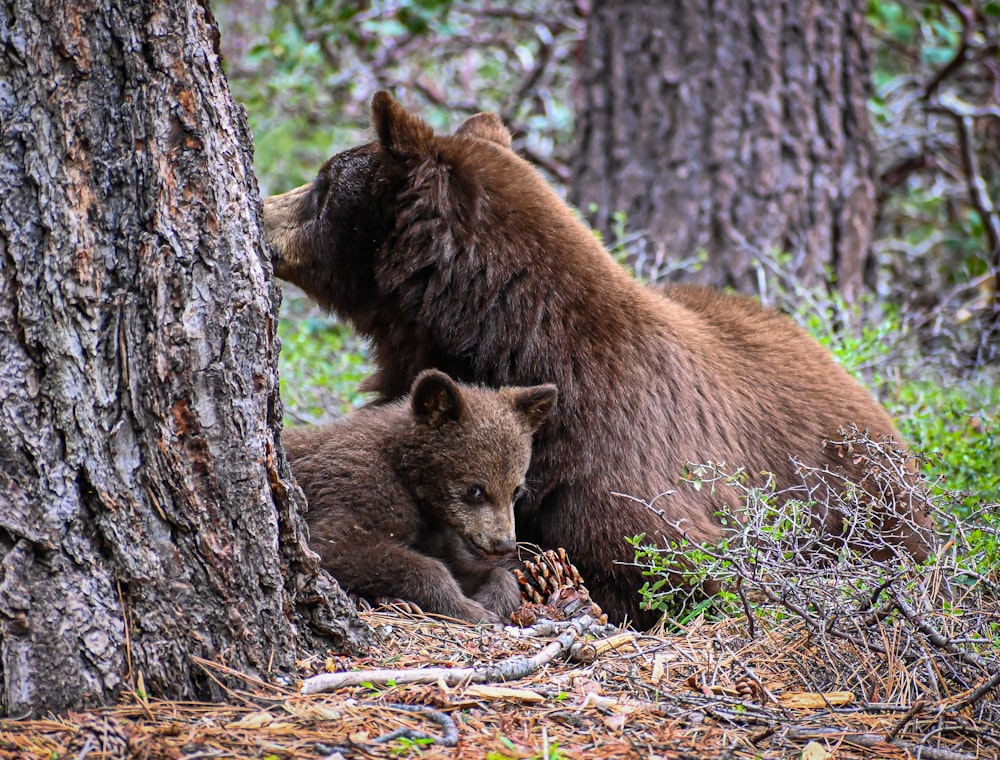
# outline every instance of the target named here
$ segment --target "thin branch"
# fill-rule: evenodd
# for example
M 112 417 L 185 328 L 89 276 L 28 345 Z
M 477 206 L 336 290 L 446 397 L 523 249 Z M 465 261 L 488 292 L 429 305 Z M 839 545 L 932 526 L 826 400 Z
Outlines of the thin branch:
M 1000 688 L 1000 669 L 994 675 L 953 705 L 948 706 L 953 710 L 958 712 L 975 703 L 997 688 Z
M 962 24 L 962 36 L 959 46 L 954 55 L 923 88 L 922 97 L 925 101 L 929 100 L 942 83 L 965 63 L 973 38 L 973 20 L 969 11 L 952 0 L 946 0 L 943 4 L 950 8 L 960 19 Z
M 901 720 L 897 722 L 895 726 L 885 735 L 885 741 L 889 743 L 893 743 L 901 731 L 910 721 L 924 710 L 925 704 L 923 700 L 917 699 Z
M 391 682 L 396 684 L 431 683 L 443 682 L 451 686 L 467 683 L 483 683 L 506 682 L 523 678 L 538 670 L 561 654 L 568 653 L 574 642 L 586 632 L 595 621 L 590 616 L 585 615 L 573 621 L 568 630 L 531 657 L 514 656 L 499 663 L 465 668 L 419 668 L 396 670 L 383 669 L 321 674 L 306 679 L 300 686 L 301 694 L 312 694 L 332 691 L 341 688 L 366 684 L 383 685 Z
M 986 673 L 992 675 L 1000 671 L 996 662 L 989 662 L 973 652 L 962 651 L 950 639 L 939 632 L 918 613 L 896 589 L 892 589 L 891 593 L 897 607 L 910 623 L 927 638 L 928 642 L 935 647 L 951 654 L 964 663 L 980 669 Z
M 434 736 L 421 731 L 403 727 L 373 739 L 371 743 L 385 743 L 400 738 L 415 740 L 422 739 L 428 739 L 439 746 L 453 747 L 457 746 L 459 735 L 457 726 L 452 718 L 445 713 L 420 705 L 393 704 L 380 705 L 380 706 L 392 709 L 421 715 L 439 724 L 442 729 L 442 737 Z
M 1000 297 L 1000 218 L 989 192 L 987 184 L 982 176 L 970 135 L 973 127 L 973 116 L 960 116 L 956 114 L 955 119 L 970 198 L 983 224 L 991 250 L 991 263 L 995 273 L 994 298 Z
M 807 741 L 815 739 L 836 739 L 863 747 L 872 748 L 886 744 L 885 736 L 875 733 L 856 733 L 839 728 L 816 727 L 814 728 L 792 728 L 787 734 L 788 738 L 797 741 Z M 977 756 L 945 749 L 913 744 L 909 742 L 896 741 L 891 744 L 907 752 L 914 757 L 918 757 L 924 760 L 975 760 Z

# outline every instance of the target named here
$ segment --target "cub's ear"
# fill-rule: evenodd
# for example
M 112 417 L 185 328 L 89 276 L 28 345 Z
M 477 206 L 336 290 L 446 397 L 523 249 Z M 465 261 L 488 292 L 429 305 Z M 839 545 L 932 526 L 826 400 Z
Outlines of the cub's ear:
M 515 410 L 524 417 L 529 427 L 533 432 L 537 429 L 555 406 L 558 394 L 556 386 L 549 384 L 530 387 L 518 387 L 504 388 L 500 391 L 512 404 Z
M 387 152 L 395 158 L 402 159 L 423 156 L 430 152 L 434 136 L 433 129 L 425 122 L 405 109 L 387 91 L 379 91 L 374 95 L 371 108 L 373 125 L 380 141 Z
M 455 135 L 469 135 L 488 140 L 507 148 L 511 148 L 512 136 L 510 132 L 497 115 L 492 113 L 481 112 L 474 115 L 465 120 L 455 131 Z
M 411 408 L 415 418 L 433 428 L 437 428 L 449 421 L 457 420 L 462 416 L 465 405 L 461 390 L 452 378 L 446 374 L 437 370 L 424 370 L 415 380 L 411 388 Z

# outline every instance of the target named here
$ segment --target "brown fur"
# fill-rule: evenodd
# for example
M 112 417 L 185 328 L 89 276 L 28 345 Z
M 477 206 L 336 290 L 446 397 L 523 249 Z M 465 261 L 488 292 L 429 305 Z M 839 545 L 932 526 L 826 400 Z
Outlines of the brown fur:
M 414 601 L 425 610 L 467 620 L 498 622 L 520 606 L 520 592 L 513 575 L 499 563 L 515 551 L 514 501 L 523 484 L 530 457 L 532 435 L 554 403 L 557 393 L 553 386 L 491 390 L 458 385 L 445 374 L 429 369 L 414 380 L 410 400 L 362 410 L 328 427 L 286 430 L 284 442 L 295 476 L 307 497 L 311 546 L 320 554 L 323 566 L 347 589 L 366 597 L 391 596 Z
M 435 366 L 460 379 L 494 386 L 554 383 L 560 388 L 560 406 L 536 439 L 529 479 L 533 494 L 518 505 L 518 537 L 547 547 L 564 546 L 613 620 L 654 621 L 640 610 L 636 591 L 644 581 L 624 537 L 642 533 L 660 540 L 676 539 L 682 531 L 694 540 L 717 540 L 723 532 L 714 514 L 731 493 L 676 487 L 684 464 L 712 462 L 773 473 L 780 489 L 799 483 L 792 457 L 808 466 L 832 468 L 857 479 L 862 466 L 822 443 L 853 423 L 876 438 L 898 437 L 886 412 L 810 337 L 785 317 L 743 297 L 679 286 L 658 294 L 636 282 L 617 265 L 578 217 L 497 132 L 497 119 L 476 115 L 450 136 L 434 136 L 431 127 L 380 92 L 371 105 L 378 140 L 332 157 L 311 184 L 265 201 L 265 231 L 275 253 L 275 271 L 348 319 L 372 340 L 378 371 L 368 384 L 384 401 L 400 397 L 419 370 Z M 924 514 L 889 515 L 883 519 L 888 541 L 900 543 L 917 558 L 926 557 L 931 539 Z M 674 491 L 656 501 L 666 520 L 621 493 L 646 500 Z

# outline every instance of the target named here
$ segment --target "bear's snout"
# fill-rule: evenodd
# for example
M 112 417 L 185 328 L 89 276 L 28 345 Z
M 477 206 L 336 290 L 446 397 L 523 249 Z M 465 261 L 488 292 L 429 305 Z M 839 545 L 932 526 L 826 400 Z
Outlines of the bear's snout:
M 494 555 L 509 555 L 514 553 L 517 547 L 515 539 L 500 539 L 494 541 L 490 553 Z
M 299 211 L 303 199 L 309 191 L 311 185 L 307 184 L 280 195 L 271 196 L 265 199 L 263 205 L 263 230 L 265 240 L 271 250 L 276 276 L 285 277 L 290 274 L 280 266 L 287 261 L 296 259 L 295 244 L 294 240 L 301 223 Z

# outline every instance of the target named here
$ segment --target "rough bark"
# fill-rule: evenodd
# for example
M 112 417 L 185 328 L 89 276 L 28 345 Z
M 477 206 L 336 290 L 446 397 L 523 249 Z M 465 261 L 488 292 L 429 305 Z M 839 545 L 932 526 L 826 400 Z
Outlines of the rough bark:
M 0 715 L 18 716 L 113 701 L 142 674 L 147 692 L 161 698 L 200 699 L 217 697 L 213 682 L 191 660 L 198 655 L 254 674 L 289 667 L 301 646 L 363 646 L 368 633 L 304 544 L 301 492 L 293 486 L 278 435 L 281 413 L 276 370 L 275 295 L 260 235 L 258 190 L 251 170 L 251 137 L 221 72 L 214 20 L 198 1 L 0 0 L 0 497 Z
M 572 199 L 604 233 L 611 233 L 614 212 L 625 211 L 630 229 L 646 233 L 635 263 L 646 274 L 656 275 L 668 260 L 687 258 L 700 249 L 709 255 L 704 269 L 674 278 L 730 286 L 751 292 L 758 287 L 753 260 L 777 250 L 790 254 L 789 270 L 807 282 L 824 282 L 828 269 L 848 298 L 862 289 L 872 260 L 870 241 L 875 212 L 874 165 L 866 100 L 869 78 L 863 3 L 858 0 L 784 2 L 775 0 L 613 0 L 595 4 L 587 25 L 578 116 L 579 141 L 572 164 Z

